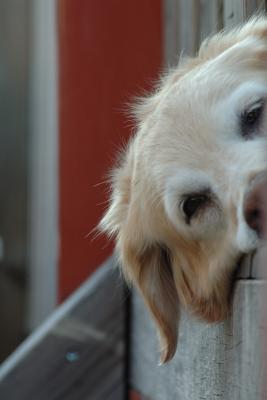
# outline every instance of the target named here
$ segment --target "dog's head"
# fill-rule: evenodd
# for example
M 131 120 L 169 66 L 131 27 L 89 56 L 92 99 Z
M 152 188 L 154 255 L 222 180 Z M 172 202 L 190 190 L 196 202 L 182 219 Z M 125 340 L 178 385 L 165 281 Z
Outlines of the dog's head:
M 125 277 L 139 288 L 159 328 L 162 344 L 162 361 L 168 361 L 176 350 L 179 303 L 195 314 L 207 321 L 219 321 L 226 317 L 229 307 L 231 277 L 238 258 L 257 247 L 260 233 L 259 210 L 251 194 L 258 178 L 266 167 L 266 151 L 264 134 L 267 124 L 267 19 L 256 18 L 237 30 L 218 34 L 202 44 L 197 57 L 183 61 L 163 78 L 155 93 L 140 102 L 136 109 L 138 124 L 136 135 L 131 141 L 118 167 L 113 171 L 111 203 L 101 223 L 101 229 L 115 236 L 117 249 Z

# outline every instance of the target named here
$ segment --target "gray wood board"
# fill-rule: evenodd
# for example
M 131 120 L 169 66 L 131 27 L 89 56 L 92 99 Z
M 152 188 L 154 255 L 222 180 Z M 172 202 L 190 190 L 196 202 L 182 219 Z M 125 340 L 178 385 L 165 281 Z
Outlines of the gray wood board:
M 0 400 L 80 400 L 119 400 L 124 398 L 126 389 L 125 374 L 125 311 L 126 298 L 124 286 L 119 276 L 118 270 L 114 268 L 114 260 L 110 261 L 105 265 L 87 282 L 42 326 L 0 367 Z
M 236 269 L 236 273 L 235 275 L 236 279 L 266 279 L 265 266 L 265 264 L 263 260 L 265 260 L 267 256 L 266 252 L 266 248 L 261 248 L 257 251 L 255 251 L 243 257 Z
M 266 7 L 265 6 L 265 0 L 224 0 L 224 24 L 226 27 L 230 27 L 240 23 L 247 19 L 255 13 L 264 11 Z
M 0 400 L 47 400 L 84 400 L 88 399 L 119 400 L 124 398 L 126 386 L 125 363 L 125 324 L 126 296 L 124 287 L 114 260 L 111 259 L 52 315 L 36 332 L 32 334 L 0 368 Z M 209 387 L 214 389 L 220 380 L 228 380 L 223 366 L 230 348 L 236 346 L 244 335 L 245 324 L 248 324 L 247 314 L 252 315 L 251 324 L 257 327 L 258 309 L 258 298 L 255 293 L 262 287 L 259 281 L 246 279 L 253 278 L 258 270 L 255 266 L 258 262 L 260 256 L 250 255 L 244 259 L 237 273 L 239 279 L 234 309 L 234 335 L 229 334 L 229 322 L 215 326 L 206 326 L 196 321 L 192 321 L 183 314 L 178 352 L 173 362 L 159 369 L 157 365 L 157 350 L 155 329 L 140 299 L 133 295 L 132 336 L 132 380 L 133 386 L 156 399 L 175 399 L 175 397 L 165 397 L 164 391 L 177 389 L 177 381 L 184 391 L 187 377 L 192 376 L 188 391 L 193 385 L 197 387 L 203 382 Z M 251 349 L 255 349 L 259 334 L 258 328 L 246 340 L 247 345 L 251 341 Z M 198 368 L 212 372 L 212 378 L 206 380 L 197 372 Z M 151 388 L 156 388 L 160 381 L 160 389 L 156 398 Z M 187 353 L 193 346 L 193 360 Z M 202 342 L 198 350 L 198 333 Z M 235 363 L 238 356 L 231 356 Z M 240 315 L 243 308 L 245 315 Z
M 148 398 L 155 400 L 230 400 L 261 400 L 261 384 L 263 373 L 263 361 L 261 357 L 261 337 L 263 326 L 261 311 L 261 296 L 266 290 L 266 282 L 257 280 L 241 280 L 237 282 L 232 317 L 225 322 L 213 325 L 202 323 L 182 312 L 181 318 L 178 348 L 173 360 L 166 365 L 158 366 L 158 360 L 159 356 L 155 328 L 138 294 L 133 295 L 132 309 L 131 366 L 131 386 Z

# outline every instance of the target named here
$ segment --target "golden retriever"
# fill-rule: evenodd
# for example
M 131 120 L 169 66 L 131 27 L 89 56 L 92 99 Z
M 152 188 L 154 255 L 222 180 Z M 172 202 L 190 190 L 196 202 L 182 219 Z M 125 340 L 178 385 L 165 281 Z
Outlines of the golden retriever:
M 164 75 L 154 93 L 139 101 L 134 110 L 137 123 L 136 132 L 112 174 L 112 190 L 109 207 L 100 224 L 100 229 L 115 238 L 117 251 L 124 276 L 139 289 L 158 327 L 161 340 L 161 359 L 164 363 L 172 358 L 176 350 L 178 331 L 179 305 L 206 321 L 219 321 L 227 317 L 229 311 L 233 272 L 241 255 L 253 251 L 259 244 L 262 227 L 258 199 L 257 184 L 266 168 L 266 154 L 264 132 L 266 128 L 267 70 L 267 18 L 255 17 L 234 30 L 219 33 L 204 41 L 196 57 L 181 60 L 178 66 Z

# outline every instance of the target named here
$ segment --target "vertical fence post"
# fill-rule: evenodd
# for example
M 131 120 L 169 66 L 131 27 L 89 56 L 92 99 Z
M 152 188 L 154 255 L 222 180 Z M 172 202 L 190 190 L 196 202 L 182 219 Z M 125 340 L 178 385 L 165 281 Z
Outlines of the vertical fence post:
M 265 1 L 259 0 L 224 0 L 224 26 L 233 26 L 242 22 L 248 18 L 254 13 L 260 12 L 265 10 Z

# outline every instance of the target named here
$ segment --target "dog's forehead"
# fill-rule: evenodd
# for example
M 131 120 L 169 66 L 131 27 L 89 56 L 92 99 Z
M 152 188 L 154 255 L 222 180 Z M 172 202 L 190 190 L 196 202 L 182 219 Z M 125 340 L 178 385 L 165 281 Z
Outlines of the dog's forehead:
M 200 70 L 199 74 L 189 74 L 176 83 L 171 89 L 166 97 L 162 101 L 160 105 L 160 112 L 156 113 L 156 117 L 158 120 L 158 130 L 163 140 L 162 132 L 166 136 L 173 135 L 181 141 L 186 141 L 191 140 L 198 141 L 198 139 L 207 139 L 211 134 L 211 137 L 218 126 L 215 109 L 217 109 L 219 104 L 233 92 L 234 86 L 232 82 L 225 82 L 225 84 L 218 84 L 217 80 L 208 81 L 209 77 Z
M 187 139 L 187 134 L 205 132 L 205 135 L 211 135 L 221 127 L 226 127 L 223 123 L 235 122 L 236 117 L 242 114 L 242 111 L 254 101 L 267 97 L 267 77 L 266 73 L 242 74 L 236 75 L 227 70 L 216 76 L 210 75 L 204 66 L 187 74 L 174 84 L 161 104 L 162 113 L 159 114 L 159 124 L 161 117 L 165 127 L 169 127 L 181 137 Z
M 178 104 L 183 108 L 192 109 L 195 113 L 202 109 L 206 109 L 207 105 L 212 105 L 224 98 L 228 97 L 244 80 L 239 76 L 233 76 L 230 71 L 217 71 L 214 74 L 210 73 L 209 69 L 203 66 L 201 68 L 191 71 L 179 80 L 173 88 L 173 92 L 170 96 L 174 95 Z
M 235 164 L 240 166 L 248 164 L 249 159 L 254 159 L 255 152 L 252 146 L 241 151 L 243 143 L 240 139 L 240 117 L 246 108 L 253 101 L 258 100 L 257 95 L 266 97 L 267 77 L 266 71 L 251 61 L 251 56 L 240 68 L 240 64 L 235 65 L 230 57 L 234 56 L 234 61 L 243 62 L 243 51 L 237 56 L 231 49 L 228 53 L 207 61 L 179 75 L 177 69 L 177 79 L 172 79 L 172 85 L 169 80 L 157 96 L 155 110 L 151 113 L 138 136 L 140 148 L 140 157 L 144 154 L 158 172 L 159 165 L 181 165 L 191 168 L 198 168 L 200 164 L 207 171 L 215 166 L 219 170 L 226 165 L 231 165 L 232 160 L 236 160 Z
M 259 158 L 260 149 L 262 145 L 257 141 L 250 143 L 240 140 L 238 120 L 242 110 L 251 100 L 267 93 L 266 88 L 262 81 L 253 79 L 249 80 L 231 82 L 227 85 L 220 82 L 208 88 L 199 79 L 193 80 L 188 77 L 175 88 L 171 94 L 164 99 L 161 112 L 156 113 L 157 122 L 153 129 L 145 130 L 145 142 L 141 141 L 143 150 L 141 154 L 146 154 L 152 165 L 156 164 L 156 169 L 165 165 L 173 165 L 178 168 L 181 166 L 196 169 L 201 167 L 203 171 L 214 171 L 219 177 L 224 169 L 231 169 L 233 162 L 235 169 L 243 170 L 250 167 L 250 161 L 255 164 L 255 155 Z
M 249 38 L 241 42 L 224 51 L 220 54 L 203 62 L 201 60 L 193 67 L 180 76 L 174 84 L 171 90 L 174 95 L 176 91 L 176 99 L 180 106 L 191 107 L 199 107 L 195 111 L 203 107 L 207 104 L 212 104 L 220 99 L 228 96 L 239 86 L 252 79 L 260 80 L 266 83 L 267 77 L 266 61 L 264 62 L 254 55 L 252 50 L 256 47 L 257 41 L 255 38 Z

